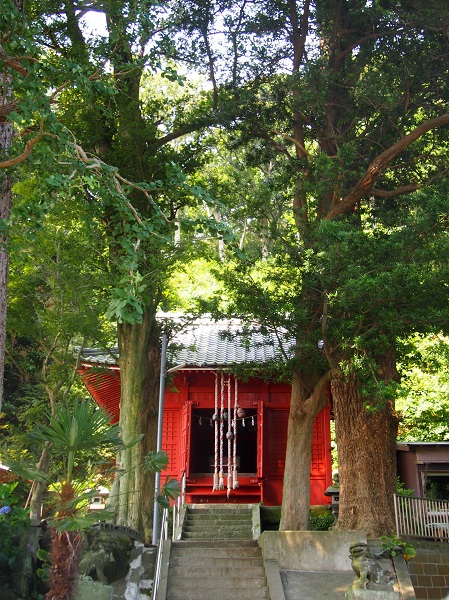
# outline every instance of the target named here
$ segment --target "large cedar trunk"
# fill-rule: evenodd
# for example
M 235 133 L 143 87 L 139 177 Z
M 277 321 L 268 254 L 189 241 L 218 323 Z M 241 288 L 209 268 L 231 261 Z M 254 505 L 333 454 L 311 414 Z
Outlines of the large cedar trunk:
M 396 439 L 398 423 L 392 402 L 385 402 L 382 406 L 368 411 L 361 396 L 358 379 L 353 375 L 332 381 L 332 393 L 334 405 L 335 423 L 338 452 L 340 486 L 338 530 L 364 530 L 369 537 L 377 537 L 394 532 L 395 526 L 393 496 L 396 486 Z
M 296 373 L 293 377 L 287 439 L 281 518 L 279 529 L 283 531 L 290 530 L 307 530 L 309 518 L 310 500 L 310 472 L 312 453 L 312 440 L 314 423 L 317 415 L 327 403 L 324 387 L 317 386 L 317 382 Z M 309 392 L 315 389 L 314 394 Z
M 152 513 L 154 498 L 154 474 L 144 472 L 142 463 L 146 454 L 151 450 L 155 450 L 157 437 L 158 390 L 160 358 L 160 346 L 159 333 L 154 310 L 148 306 L 141 324 L 121 324 L 118 328 L 121 382 L 120 424 L 125 444 L 139 434 L 144 434 L 142 441 L 128 449 L 121 452 L 119 464 L 120 473 L 113 491 L 115 502 L 117 524 L 128 526 L 143 532 L 146 540 L 151 538 Z

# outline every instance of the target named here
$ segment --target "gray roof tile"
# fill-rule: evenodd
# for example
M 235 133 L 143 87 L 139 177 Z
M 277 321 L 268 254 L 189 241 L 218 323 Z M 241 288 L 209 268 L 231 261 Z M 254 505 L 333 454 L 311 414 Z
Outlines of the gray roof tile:
M 193 367 L 217 367 L 245 363 L 262 363 L 282 358 L 275 332 L 263 334 L 255 329 L 243 335 L 243 322 L 238 320 L 224 320 L 215 322 L 205 316 L 188 325 L 173 336 L 169 343 L 168 350 L 168 359 L 171 364 L 180 367 L 184 366 Z M 109 353 L 97 349 L 87 348 L 83 354 L 83 361 L 98 364 L 113 364 L 117 362 L 114 357 L 118 357 L 118 348 L 112 348 Z M 288 349 L 293 347 L 293 343 L 284 333 L 283 340 Z

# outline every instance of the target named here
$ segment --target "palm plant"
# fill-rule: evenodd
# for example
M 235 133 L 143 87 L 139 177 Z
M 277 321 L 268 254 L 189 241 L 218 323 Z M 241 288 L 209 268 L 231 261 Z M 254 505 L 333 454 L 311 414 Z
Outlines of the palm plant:
M 75 400 L 73 407 L 65 404 L 56 407 L 53 414 L 49 416 L 48 424 L 41 425 L 31 436 L 42 443 L 49 444 L 51 454 L 57 465 L 58 482 L 55 488 L 57 496 L 54 516 L 49 520 L 52 536 L 50 559 L 51 567 L 49 584 L 50 588 L 44 600 L 73 600 L 81 545 L 81 531 L 98 520 L 98 516 L 87 512 L 86 508 L 95 491 L 86 491 L 86 485 L 81 482 L 88 480 L 86 464 L 86 453 L 98 452 L 102 449 L 117 451 L 129 447 L 140 440 L 141 435 L 125 445 L 121 438 L 118 425 L 110 425 L 108 415 L 91 400 Z M 165 469 L 167 460 L 165 453 L 150 453 L 151 458 L 145 461 L 150 471 Z M 178 487 L 170 481 L 164 495 L 173 498 L 177 493 Z
M 109 417 L 90 400 L 75 400 L 73 407 L 66 404 L 56 407 L 54 413 L 49 416 L 48 424 L 42 424 L 31 436 L 38 441 L 49 444 L 51 453 L 58 465 L 58 481 L 55 513 L 50 522 L 52 537 L 50 557 L 51 566 L 50 579 L 50 589 L 46 596 L 46 600 L 73 600 L 81 540 L 80 531 L 91 524 L 96 517 L 84 513 L 89 499 L 94 492 L 82 492 L 79 482 L 82 478 L 83 467 L 79 465 L 88 452 L 97 451 L 103 448 L 118 450 L 125 446 L 119 435 L 118 426 L 109 424 Z

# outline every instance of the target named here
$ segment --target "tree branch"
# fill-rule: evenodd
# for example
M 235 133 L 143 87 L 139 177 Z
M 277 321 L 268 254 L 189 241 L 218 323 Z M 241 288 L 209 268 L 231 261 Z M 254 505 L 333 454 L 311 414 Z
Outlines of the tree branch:
M 333 205 L 328 213 L 324 218 L 330 220 L 351 209 L 365 196 L 372 191 L 378 178 L 386 169 L 395 157 L 430 130 L 445 126 L 449 124 L 449 112 L 437 117 L 429 120 L 415 128 L 413 131 L 403 137 L 397 142 L 376 157 L 371 163 L 363 176 L 358 182 L 353 190 L 344 198 L 337 203 Z
M 325 289 L 323 293 L 324 296 L 322 318 L 321 323 L 322 330 L 323 348 L 327 359 L 331 369 L 338 369 L 338 362 L 333 358 L 332 353 L 329 346 L 326 328 L 327 330 L 328 306 L 328 293 Z
M 384 190 L 376 188 L 372 188 L 371 195 L 373 196 L 383 198 L 389 198 L 398 196 L 404 194 L 410 193 L 419 189 L 421 189 L 429 185 L 440 178 L 445 175 L 449 172 L 449 166 L 424 182 L 416 182 L 405 185 L 395 189 L 396 190 Z
M 3 169 L 14 166 L 26 160 L 30 154 L 33 148 L 40 140 L 43 136 L 47 136 L 52 134 L 45 133 L 41 131 L 35 138 L 30 140 L 26 143 L 24 151 L 20 155 L 0 163 L 0 169 Z
M 9 67 L 23 75 L 25 78 L 28 74 L 28 70 L 21 64 L 17 58 L 9 56 L 0 44 L 0 59 Z
M 328 387 L 332 379 L 337 379 L 341 377 L 341 370 L 338 368 L 331 368 L 324 374 L 320 378 L 314 387 L 313 391 L 307 400 L 307 404 L 315 403 L 319 406 L 323 399 L 327 397 L 325 395 Z M 328 401 L 322 406 L 325 407 Z
M 310 158 L 312 158 L 310 154 L 300 142 L 294 138 L 288 135 L 281 132 L 275 131 L 274 133 L 293 143 L 299 149 L 301 154 Z

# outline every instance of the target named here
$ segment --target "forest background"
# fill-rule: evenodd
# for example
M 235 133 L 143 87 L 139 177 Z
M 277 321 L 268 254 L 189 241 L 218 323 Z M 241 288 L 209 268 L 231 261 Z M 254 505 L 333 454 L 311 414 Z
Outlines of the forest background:
M 391 497 L 396 484 L 394 453 L 396 439 L 448 440 L 448 129 L 449 9 L 444 2 L 333 1 L 207 2 L 29 2 L 26 6 L 7 0 L 0 16 L 1 45 L 0 162 L 2 234 L 1 269 L 4 292 L 9 262 L 7 323 L 0 338 L 0 351 L 6 358 L 1 445 L 4 455 L 44 464 L 48 456 L 24 435 L 62 402 L 84 393 L 74 375 L 80 349 L 87 346 L 111 347 L 118 339 L 122 380 L 122 432 L 126 442 L 144 432 L 144 439 L 121 455 L 117 521 L 150 533 L 153 480 L 139 468 L 155 443 L 161 324 L 155 318 L 159 309 L 240 317 L 248 324 L 287 333 L 296 340 L 295 353 L 281 367 L 293 384 L 281 528 L 300 529 L 307 524 L 311 423 L 326 401 L 325 389 L 332 386 L 342 490 L 341 527 L 380 533 L 393 531 Z M 81 23 L 92 10 L 106 15 L 106 29 L 96 36 Z M 7 299 L 0 298 L 4 320 Z

